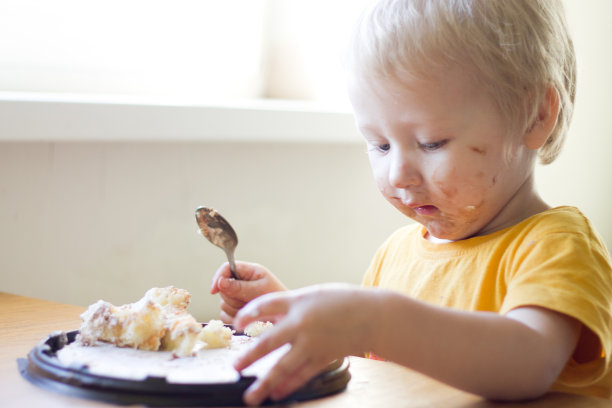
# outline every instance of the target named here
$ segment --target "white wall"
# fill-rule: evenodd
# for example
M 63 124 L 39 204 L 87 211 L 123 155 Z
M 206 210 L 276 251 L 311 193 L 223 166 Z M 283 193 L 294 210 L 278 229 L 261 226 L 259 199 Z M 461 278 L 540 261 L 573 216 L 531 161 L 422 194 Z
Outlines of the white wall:
M 376 247 L 390 232 L 404 221 L 379 197 L 371 179 L 364 148 L 358 144 L 167 142 L 5 142 L 0 144 L 0 248 L 0 290 L 86 306 L 100 298 L 119 304 L 137 300 L 149 287 L 171 285 L 186 288 L 193 294 L 192 313 L 201 319 L 208 319 L 218 314 L 218 299 L 208 294 L 211 277 L 224 258 L 224 253 L 197 234 L 194 210 L 201 205 L 214 206 L 231 221 L 239 235 L 238 258 L 266 264 L 292 288 L 332 280 L 358 283 Z
M 566 0 L 564 2 L 577 56 L 578 71 L 577 92 L 575 110 L 571 129 L 560 157 L 551 165 L 538 168 L 537 173 L 538 186 L 544 198 L 552 205 L 569 204 L 578 206 L 594 223 L 603 235 L 608 247 L 612 247 L 612 219 L 610 215 L 612 204 L 612 112 L 612 47 L 609 42 L 612 38 L 612 26 L 609 22 L 609 17 L 612 13 L 612 0 Z

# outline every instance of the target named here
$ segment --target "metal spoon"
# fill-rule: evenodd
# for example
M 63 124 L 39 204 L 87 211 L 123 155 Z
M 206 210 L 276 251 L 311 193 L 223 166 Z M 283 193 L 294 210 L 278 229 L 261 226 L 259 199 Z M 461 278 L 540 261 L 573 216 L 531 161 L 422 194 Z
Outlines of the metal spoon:
M 208 239 L 213 244 L 224 250 L 227 256 L 233 278 L 240 279 L 239 275 L 237 274 L 234 256 L 234 252 L 238 242 L 237 234 L 228 222 L 214 209 L 205 207 L 198 207 L 195 212 L 196 219 L 202 235 Z

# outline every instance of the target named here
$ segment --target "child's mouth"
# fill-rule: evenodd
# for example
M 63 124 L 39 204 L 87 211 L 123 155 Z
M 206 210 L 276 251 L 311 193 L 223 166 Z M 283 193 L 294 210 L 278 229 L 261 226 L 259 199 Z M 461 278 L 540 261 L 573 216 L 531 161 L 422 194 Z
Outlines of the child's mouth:
M 423 216 L 427 216 L 432 215 L 438 211 L 437 207 L 430 205 L 425 205 L 423 206 L 419 206 L 414 208 L 414 211 L 418 214 Z

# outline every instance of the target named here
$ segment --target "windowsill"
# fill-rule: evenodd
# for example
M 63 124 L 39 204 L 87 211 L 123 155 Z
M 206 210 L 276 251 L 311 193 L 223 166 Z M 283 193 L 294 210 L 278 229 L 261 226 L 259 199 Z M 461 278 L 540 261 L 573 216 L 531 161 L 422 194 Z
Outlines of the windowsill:
M 353 143 L 361 140 L 355 127 L 352 115 L 348 108 L 331 107 L 309 102 L 276 100 L 251 100 L 222 103 L 208 103 L 170 100 L 166 99 L 125 97 L 120 96 L 30 93 L 0 92 L 0 141 L 232 141 Z

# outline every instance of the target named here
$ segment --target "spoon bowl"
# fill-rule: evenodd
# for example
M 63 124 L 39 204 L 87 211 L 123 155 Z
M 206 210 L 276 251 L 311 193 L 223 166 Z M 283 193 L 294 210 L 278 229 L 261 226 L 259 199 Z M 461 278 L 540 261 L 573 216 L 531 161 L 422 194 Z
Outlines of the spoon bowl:
M 228 259 L 232 276 L 236 279 L 240 279 L 236 271 L 236 267 L 235 263 L 234 254 L 238 241 L 237 235 L 229 223 L 214 209 L 207 207 L 200 207 L 195 210 L 195 215 L 201 234 L 209 240 L 213 244 L 224 250 Z

